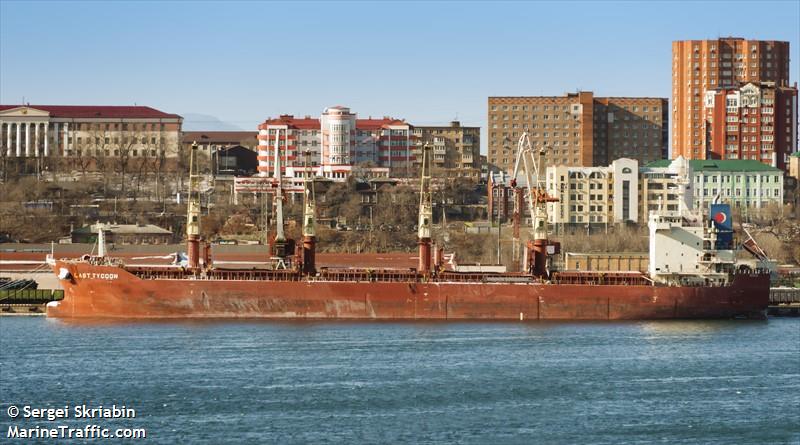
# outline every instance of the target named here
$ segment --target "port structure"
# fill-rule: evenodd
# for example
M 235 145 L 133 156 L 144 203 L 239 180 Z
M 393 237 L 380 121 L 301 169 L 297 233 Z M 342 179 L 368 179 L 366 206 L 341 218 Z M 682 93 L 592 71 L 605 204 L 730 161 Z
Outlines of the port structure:
M 420 197 L 418 213 L 418 229 L 419 261 L 418 272 L 423 275 L 430 275 L 431 271 L 431 248 L 432 242 L 431 238 L 432 226 L 432 205 L 430 156 L 431 146 L 426 143 L 422 148 L 422 158 L 420 174 Z
M 530 236 L 526 246 L 523 270 L 537 277 L 546 277 L 548 273 L 547 256 L 558 253 L 560 243 L 549 243 L 548 238 L 547 215 L 547 202 L 555 202 L 559 199 L 548 196 L 542 173 L 542 157 L 545 153 L 545 147 L 535 150 L 532 146 L 527 132 L 523 132 L 518 141 L 516 158 L 511 178 L 511 186 L 515 193 L 513 218 L 514 228 L 514 258 L 517 262 L 520 239 L 520 224 L 523 202 L 526 201 L 531 219 Z M 517 178 L 521 168 L 524 175 L 525 183 L 525 188 L 518 186 Z

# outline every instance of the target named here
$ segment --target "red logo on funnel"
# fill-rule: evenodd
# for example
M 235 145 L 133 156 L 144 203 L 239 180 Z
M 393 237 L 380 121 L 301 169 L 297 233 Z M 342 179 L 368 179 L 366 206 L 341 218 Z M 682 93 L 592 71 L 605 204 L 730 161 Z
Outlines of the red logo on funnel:
M 719 224 L 724 224 L 727 220 L 727 215 L 722 212 L 718 212 L 714 215 L 713 219 Z

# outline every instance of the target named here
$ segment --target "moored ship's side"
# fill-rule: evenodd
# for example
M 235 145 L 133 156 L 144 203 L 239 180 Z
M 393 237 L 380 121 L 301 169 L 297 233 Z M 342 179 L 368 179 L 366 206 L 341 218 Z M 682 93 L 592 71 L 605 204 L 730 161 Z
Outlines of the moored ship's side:
M 648 284 L 574 284 L 485 282 L 473 281 L 355 281 L 234 279 L 143 279 L 118 266 L 93 265 L 76 261 L 56 261 L 54 267 L 64 278 L 65 299 L 48 305 L 48 317 L 150 318 L 230 318 L 416 320 L 594 320 L 760 317 L 768 303 L 769 275 L 760 271 L 738 273 L 729 286 L 661 286 Z

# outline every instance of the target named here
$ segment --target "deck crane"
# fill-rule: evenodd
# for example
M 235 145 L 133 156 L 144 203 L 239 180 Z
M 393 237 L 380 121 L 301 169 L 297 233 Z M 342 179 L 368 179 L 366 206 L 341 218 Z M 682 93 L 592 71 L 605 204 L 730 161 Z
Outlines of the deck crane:
M 277 133 L 274 148 L 274 170 L 271 187 L 273 188 L 273 209 L 275 232 L 274 237 L 268 239 L 271 243 L 271 259 L 276 269 L 288 269 L 291 265 L 292 260 L 296 257 L 295 244 L 295 240 L 286 237 L 284 223 L 284 210 L 283 205 L 286 198 L 284 187 L 283 169 L 282 162 L 282 154 L 280 146 L 280 138 Z
M 429 155 L 431 148 L 429 144 L 425 144 L 422 148 L 422 157 L 420 177 L 420 200 L 418 212 L 418 233 L 419 255 L 419 265 L 418 270 L 420 274 L 427 275 L 431 273 L 431 255 L 432 209 L 431 176 L 431 169 Z
M 560 243 L 549 243 L 547 236 L 547 202 L 555 202 L 559 200 L 549 196 L 546 191 L 541 169 L 542 164 L 541 157 L 545 152 L 544 148 L 535 151 L 532 146 L 527 132 L 523 132 L 518 141 L 517 152 L 514 168 L 511 178 L 511 185 L 515 192 L 514 207 L 514 224 L 515 250 L 519 242 L 519 222 L 521 218 L 523 202 L 527 201 L 529 212 L 531 216 L 531 236 L 526 245 L 524 271 L 538 277 L 547 277 L 547 259 L 549 254 L 558 253 Z M 520 172 L 520 166 L 523 170 L 526 184 L 524 189 L 517 186 L 517 178 Z
M 200 217 L 201 207 L 198 187 L 199 177 L 196 158 L 197 156 L 198 144 L 195 142 L 192 143 L 189 161 L 189 185 L 187 209 L 187 223 L 186 225 L 188 264 L 190 268 L 195 269 L 199 268 L 200 250 Z
M 315 246 L 316 242 L 315 231 L 315 197 L 314 180 L 313 176 L 309 179 L 310 171 L 308 167 L 308 159 L 310 152 L 306 151 L 305 156 L 304 201 L 303 223 L 302 232 L 303 237 L 302 244 L 302 269 L 305 274 L 310 275 L 316 274 L 315 263 Z

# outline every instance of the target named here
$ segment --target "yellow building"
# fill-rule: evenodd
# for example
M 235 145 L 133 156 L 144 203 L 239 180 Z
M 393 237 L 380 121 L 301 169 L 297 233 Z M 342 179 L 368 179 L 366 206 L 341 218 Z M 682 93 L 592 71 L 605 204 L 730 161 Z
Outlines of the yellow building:
M 546 185 L 549 194 L 560 201 L 548 204 L 548 222 L 553 225 L 573 225 L 592 226 L 631 222 L 636 223 L 640 221 L 639 208 L 639 175 L 638 162 L 632 159 L 622 158 L 616 160 L 608 167 L 584 167 L 562 166 L 548 167 L 546 171 Z
M 448 177 L 469 177 L 477 180 L 481 177 L 480 127 L 466 127 L 461 125 L 459 121 L 454 121 L 448 126 L 414 126 L 414 131 L 418 144 L 414 152 L 417 166 L 421 158 L 420 148 L 426 144 L 430 144 L 432 148 L 433 169 L 435 173 Z

